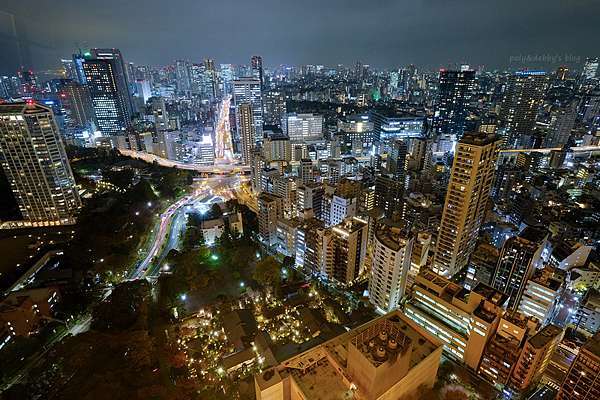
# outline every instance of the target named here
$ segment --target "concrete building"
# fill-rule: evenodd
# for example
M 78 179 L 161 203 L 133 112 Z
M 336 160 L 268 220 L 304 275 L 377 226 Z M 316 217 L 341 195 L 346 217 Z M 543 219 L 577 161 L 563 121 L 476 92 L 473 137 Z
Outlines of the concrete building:
M 325 259 L 325 272 L 327 276 L 343 284 L 351 284 L 363 271 L 367 248 L 367 223 L 363 220 L 356 217 L 346 219 L 342 222 L 331 228 L 326 232 L 324 237 Z
M 565 278 L 564 273 L 549 267 L 535 271 L 533 276 L 527 283 L 518 307 L 518 310 L 525 315 L 535 317 L 544 325 L 550 320 L 554 313 L 561 297 L 565 282 Z
M 492 281 L 492 286 L 497 289 L 506 293 L 509 297 L 508 308 L 517 309 L 526 286 L 527 282 L 532 276 L 535 270 L 541 262 L 541 255 L 548 237 L 548 233 L 545 229 L 532 227 L 526 227 L 519 236 L 510 238 L 504 243 Z
M 318 140 L 323 138 L 323 116 L 321 115 L 309 113 L 287 113 L 282 120 L 282 129 L 284 134 L 288 136 L 290 140 L 303 142 L 305 141 Z
M 414 237 L 399 227 L 390 225 L 384 222 L 379 224 L 376 228 L 373 246 L 373 256 L 368 288 L 369 292 L 369 301 L 375 306 L 378 311 L 388 312 L 397 308 L 405 293 L 411 262 L 411 254 L 414 242 Z
M 263 131 L 263 107 L 261 91 L 261 84 L 259 79 L 253 78 L 241 78 L 233 81 L 233 101 L 236 111 L 236 130 L 240 136 L 240 119 L 239 106 L 243 104 L 250 104 L 253 126 L 254 124 L 255 139 L 257 142 L 262 141 Z
M 237 112 L 236 112 L 238 127 L 237 131 L 241 142 L 241 147 L 242 163 L 245 165 L 250 165 L 252 153 L 256 145 L 256 135 L 257 135 L 252 106 L 250 103 L 242 103 L 237 106 Z
M 12 103 L 0 104 L 0 163 L 8 180 L 23 220 L 14 222 L 14 227 L 25 226 L 55 226 L 75 223 L 75 217 L 81 206 L 81 203 L 66 153 L 51 109 L 32 102 L 33 103 Z
M 383 316 L 320 345 L 313 347 L 270 368 L 254 375 L 256 400 L 292 400 L 326 398 L 335 399 L 355 398 L 369 400 L 387 400 L 409 398 L 420 398 L 420 387 L 431 388 L 435 382 L 442 351 L 441 342 L 430 335 L 400 312 L 395 312 Z
M 274 245 L 276 242 L 276 235 L 277 221 L 283 218 L 283 210 L 282 199 L 278 196 L 268 193 L 261 193 L 258 197 L 258 206 L 259 210 L 258 214 L 259 224 L 259 234 L 262 240 L 268 245 Z
M 436 251 L 433 266 L 434 271 L 445 276 L 451 276 L 466 266 L 469 258 L 475 247 L 479 230 L 483 220 L 490 194 L 495 168 L 495 164 L 497 157 L 499 140 L 494 134 L 474 133 L 465 133 L 457 145 L 443 211 L 441 223 L 436 245 Z
M 57 288 L 41 288 L 11 292 L 0 304 L 0 329 L 5 328 L 10 335 L 9 340 L 15 336 L 28 336 L 34 333 L 45 323 L 45 319 L 53 316 L 55 307 L 60 300 L 60 294 Z M 0 348 L 4 346 L 0 341 Z
M 562 384 L 558 396 L 558 400 L 594 400 L 600 398 L 600 333 L 596 333 L 593 337 L 588 340 L 585 345 L 581 347 L 579 352 L 569 370 L 566 378 Z
M 516 365 L 513 370 L 510 383 L 511 387 L 518 391 L 523 391 L 539 381 L 548 365 L 554 351 L 557 346 L 562 339 L 564 332 L 562 329 L 554 325 L 547 325 L 536 334 L 527 340 Z
M 507 299 L 506 295 L 480 282 L 474 289 L 470 291 L 433 272 L 425 270 L 417 276 L 413 291 L 413 297 L 405 306 L 405 312 L 407 316 L 442 340 L 446 354 L 455 359 L 466 364 L 471 370 L 476 371 L 487 343 L 495 333 L 500 319 L 504 312 L 503 307 Z

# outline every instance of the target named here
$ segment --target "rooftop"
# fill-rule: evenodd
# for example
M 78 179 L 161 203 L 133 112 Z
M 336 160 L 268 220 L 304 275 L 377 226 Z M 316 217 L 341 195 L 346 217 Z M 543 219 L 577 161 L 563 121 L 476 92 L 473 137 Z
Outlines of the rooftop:
M 484 146 L 492 143 L 499 140 L 499 138 L 497 135 L 480 132 L 465 132 L 461 139 L 460 138 L 460 143 L 473 145 L 480 146 Z
M 559 327 L 555 325 L 550 324 L 545 326 L 545 327 L 532 337 L 529 340 L 529 342 L 534 348 L 539 349 L 545 346 L 559 335 L 564 331 Z

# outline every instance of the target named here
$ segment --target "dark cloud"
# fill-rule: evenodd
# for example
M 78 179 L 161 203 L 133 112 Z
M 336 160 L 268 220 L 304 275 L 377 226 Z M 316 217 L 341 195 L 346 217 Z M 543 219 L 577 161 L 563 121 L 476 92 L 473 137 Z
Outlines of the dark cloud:
M 61 57 L 68 57 L 76 47 L 119 47 L 127 60 L 142 64 L 162 65 L 180 57 L 197 61 L 209 56 L 220 62 L 246 63 L 251 54 L 262 54 L 267 65 L 317 63 L 332 65 L 340 63 L 349 64 L 359 60 L 381 67 L 391 67 L 410 63 L 430 67 L 462 62 L 491 67 L 521 66 L 515 60 L 521 57 L 545 60 L 550 56 L 555 62 L 580 60 L 598 51 L 596 43 L 600 35 L 600 2 L 592 0 L 505 0 L 492 2 L 476 0 L 227 0 L 93 0 L 3 0 L 0 10 L 0 73 L 11 73 L 22 62 L 38 69 L 56 67 Z M 15 43 L 11 16 L 5 13 L 14 14 L 20 46 Z

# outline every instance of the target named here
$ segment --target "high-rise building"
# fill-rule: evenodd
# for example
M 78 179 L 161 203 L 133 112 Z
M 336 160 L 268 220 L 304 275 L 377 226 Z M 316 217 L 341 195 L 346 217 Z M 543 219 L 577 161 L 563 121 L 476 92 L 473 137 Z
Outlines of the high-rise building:
M 320 184 L 312 183 L 304 184 L 298 186 L 296 191 L 297 201 L 296 209 L 299 217 L 302 218 L 306 210 L 312 210 L 313 216 L 319 219 L 322 219 L 322 214 L 324 191 L 323 187 Z
M 233 99 L 236 110 L 236 128 L 239 133 L 239 118 L 238 109 L 241 104 L 250 104 L 255 128 L 255 140 L 258 142 L 262 141 L 263 129 L 263 106 L 260 83 L 260 80 L 255 78 L 241 78 L 233 81 Z
M 306 184 L 314 182 L 313 164 L 311 159 L 300 159 L 300 164 L 298 172 L 298 176 L 302 184 Z
M 474 91 L 475 79 L 475 71 L 467 69 L 462 69 L 459 71 L 442 69 L 439 73 L 439 84 L 436 105 L 433 120 L 433 130 L 438 135 L 450 135 L 457 139 L 461 137 L 465 130 L 465 119 L 467 115 L 467 107 Z
M 600 398 L 600 332 L 598 332 L 581 347 L 574 361 L 571 365 L 559 391 L 558 400 L 594 400 Z
M 343 284 L 350 284 L 358 277 L 364 267 L 364 262 L 366 254 L 367 242 L 367 226 L 366 222 L 356 217 L 346 219 L 341 223 L 333 227 L 327 231 L 324 237 L 325 257 L 325 271 L 328 277 L 332 278 Z
M 543 325 L 550 321 L 560 300 L 565 281 L 564 271 L 547 266 L 543 269 L 537 269 L 531 279 L 527 283 L 518 308 L 521 313 L 525 315 L 537 318 Z
M 281 134 L 272 134 L 265 136 L 263 144 L 263 154 L 265 158 L 268 162 L 277 161 L 284 161 L 288 162 L 292 160 L 291 147 L 290 139 L 286 136 Z
M 124 135 L 127 128 L 131 125 L 132 107 L 127 76 L 122 55 L 118 49 L 92 49 L 84 55 L 83 69 L 85 76 L 86 84 L 89 90 L 96 121 L 99 129 L 103 136 L 117 136 Z
M 9 182 L 26 226 L 50 226 L 75 223 L 75 216 L 81 205 L 74 178 L 51 109 L 34 103 L 9 103 L 0 105 L 0 162 Z
M 162 97 L 154 97 L 150 99 L 150 103 L 155 125 L 157 131 L 164 131 L 168 130 L 169 126 L 169 116 L 166 107 L 165 99 Z
M 323 116 L 321 115 L 309 113 L 287 113 L 282 120 L 282 131 L 293 141 L 301 141 L 299 142 L 314 140 L 318 140 L 323 138 Z
M 526 286 L 527 282 L 532 276 L 541 259 L 541 255 L 549 233 L 545 230 L 527 226 L 519 236 L 509 238 L 504 244 L 491 283 L 493 287 L 507 294 L 509 297 L 508 307 L 517 309 Z
M 264 89 L 263 62 L 262 57 L 257 55 L 255 55 L 251 57 L 251 66 L 252 76 L 260 81 L 260 84 L 261 90 Z
M 278 220 L 283 218 L 283 208 L 282 199 L 278 196 L 268 193 L 263 192 L 258 197 L 258 206 L 259 234 L 262 240 L 269 245 L 273 245 L 276 243 L 277 223 Z
M 509 77 L 508 82 L 500 108 L 500 112 L 499 116 L 505 125 L 506 130 L 505 147 L 510 148 L 515 148 L 527 146 L 534 130 L 538 109 L 543 98 L 547 80 L 546 73 L 541 71 L 518 71 Z
M 175 73 L 177 89 L 177 92 L 185 95 L 190 93 L 192 88 L 190 73 L 190 62 L 183 60 L 175 60 Z
M 407 163 L 407 156 L 408 148 L 405 140 L 398 139 L 393 142 L 388 158 L 387 165 L 388 170 L 402 185 L 404 182 L 406 177 Z
M 384 212 L 385 215 L 390 218 L 396 213 L 402 213 L 404 208 L 404 202 L 403 198 L 404 194 L 404 182 L 394 177 L 394 175 L 388 174 L 383 174 L 376 176 L 374 197 L 375 203 L 375 207 Z
M 564 331 L 556 325 L 547 325 L 527 340 L 516 365 L 513 370 L 510 382 L 511 386 L 518 391 L 523 391 L 539 381 L 549 363 L 555 349 L 563 337 Z
M 465 133 L 458 143 L 453 164 L 444 206 L 440 228 L 436 245 L 436 251 L 433 265 L 434 271 L 445 276 L 453 275 L 467 265 L 469 256 L 474 250 L 480 227 L 483 220 L 492 184 L 498 152 L 499 139 L 493 134 L 477 133 Z
M 238 132 L 241 144 L 242 162 L 245 166 L 251 164 L 251 156 L 256 144 L 256 135 L 253 112 L 252 111 L 251 104 L 245 103 L 237 106 Z
M 573 127 L 574 127 L 577 114 L 577 105 L 574 101 L 573 103 L 558 107 L 552 110 L 547 135 L 544 139 L 544 147 L 562 147 L 568 143 Z
M 376 228 L 373 246 L 373 257 L 369 282 L 369 300 L 379 310 L 386 312 L 396 309 L 405 293 L 408 275 L 411 263 L 411 254 L 414 242 L 414 237 L 399 227 L 384 223 L 380 223 Z
M 444 349 L 447 355 L 467 365 L 471 370 L 476 371 L 481 359 L 486 344 L 496 331 L 500 319 L 504 312 L 503 306 L 507 299 L 504 294 L 482 283 L 477 284 L 473 290 L 469 291 L 449 280 L 428 270 L 423 270 L 416 278 L 412 298 L 405 306 L 405 313 L 410 318 L 444 342 Z
M 599 66 L 599 61 L 598 57 L 593 57 L 589 58 L 586 58 L 583 68 L 582 73 L 582 77 L 585 79 L 594 79 L 596 76 L 598 72 Z
M 59 95 L 62 103 L 67 112 L 71 125 L 76 126 L 83 127 L 88 125 L 94 121 L 94 113 L 90 96 L 87 87 L 71 80 L 62 83 Z

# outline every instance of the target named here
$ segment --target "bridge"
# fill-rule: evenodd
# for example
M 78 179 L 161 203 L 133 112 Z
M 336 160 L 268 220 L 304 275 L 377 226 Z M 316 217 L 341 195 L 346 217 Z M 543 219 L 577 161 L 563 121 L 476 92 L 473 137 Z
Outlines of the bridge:
M 156 163 L 161 166 L 195 171 L 208 174 L 220 174 L 241 173 L 243 174 L 251 172 L 249 166 L 233 164 L 225 164 L 205 165 L 191 164 L 170 160 L 148 153 L 135 150 L 123 149 L 118 149 L 119 153 L 125 156 L 151 163 Z

